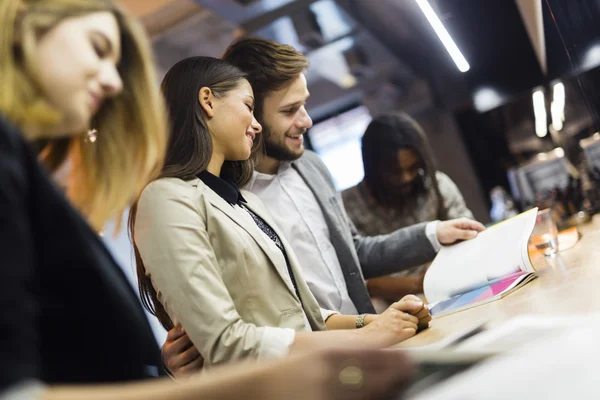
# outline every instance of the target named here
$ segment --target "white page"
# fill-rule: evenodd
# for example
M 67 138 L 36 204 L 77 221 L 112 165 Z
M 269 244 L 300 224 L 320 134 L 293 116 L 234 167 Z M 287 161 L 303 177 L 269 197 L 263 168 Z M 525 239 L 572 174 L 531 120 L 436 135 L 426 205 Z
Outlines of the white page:
M 527 314 L 515 317 L 499 325 L 482 332 L 461 342 L 457 347 L 458 350 L 469 351 L 480 351 L 485 350 L 489 351 L 502 352 L 514 350 L 520 346 L 526 346 L 543 338 L 558 335 L 579 326 L 595 325 L 600 327 L 600 314 L 596 313 L 592 314 L 586 313 L 587 314 L 543 315 Z
M 409 400 L 455 400 L 474 399 L 497 400 L 530 400 L 535 399 L 554 400 L 577 399 L 599 399 L 600 383 L 597 366 L 600 355 L 600 347 L 598 343 L 600 328 L 595 319 L 583 324 L 579 324 L 558 334 L 531 341 L 528 346 L 523 346 L 506 354 L 493 358 L 410 397 Z
M 522 270 L 527 271 L 527 267 L 523 261 L 523 254 L 536 221 L 537 209 L 533 209 L 489 228 L 483 232 L 475 239 L 442 248 L 425 275 L 424 284 L 424 292 L 429 303 L 435 303 L 484 285 L 491 280 Z

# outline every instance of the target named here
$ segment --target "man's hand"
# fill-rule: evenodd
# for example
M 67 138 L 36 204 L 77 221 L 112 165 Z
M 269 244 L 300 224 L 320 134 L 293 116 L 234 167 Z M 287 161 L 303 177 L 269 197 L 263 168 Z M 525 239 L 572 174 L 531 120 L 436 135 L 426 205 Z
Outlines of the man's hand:
M 169 331 L 165 342 L 162 347 L 162 355 L 165 366 L 173 376 L 179 377 L 187 375 L 201 370 L 204 360 L 187 335 L 182 326 L 178 326 Z
M 474 239 L 481 232 L 485 230 L 484 225 L 476 221 L 466 218 L 457 219 L 446 221 L 442 221 L 437 224 L 437 237 L 439 242 L 443 245 L 448 245 L 460 241 Z

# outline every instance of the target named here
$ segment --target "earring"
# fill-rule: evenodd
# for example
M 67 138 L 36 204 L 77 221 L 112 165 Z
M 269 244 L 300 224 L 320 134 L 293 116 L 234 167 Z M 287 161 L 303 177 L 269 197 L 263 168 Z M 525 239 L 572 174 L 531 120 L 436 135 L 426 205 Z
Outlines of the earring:
M 87 133 L 87 138 L 86 136 L 85 141 L 89 143 L 93 143 L 96 141 L 97 137 L 97 130 L 95 129 L 89 129 Z

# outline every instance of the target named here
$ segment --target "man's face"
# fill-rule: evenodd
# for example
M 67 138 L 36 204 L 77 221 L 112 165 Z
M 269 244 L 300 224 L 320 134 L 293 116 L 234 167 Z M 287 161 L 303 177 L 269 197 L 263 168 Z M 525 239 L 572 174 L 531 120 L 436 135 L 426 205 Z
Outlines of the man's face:
M 267 156 L 282 161 L 290 161 L 298 159 L 304 153 L 304 134 L 313 124 L 304 106 L 309 96 L 305 74 L 301 74 L 287 86 L 266 96 L 264 100 L 261 123 L 263 127 L 262 132 L 266 147 Z

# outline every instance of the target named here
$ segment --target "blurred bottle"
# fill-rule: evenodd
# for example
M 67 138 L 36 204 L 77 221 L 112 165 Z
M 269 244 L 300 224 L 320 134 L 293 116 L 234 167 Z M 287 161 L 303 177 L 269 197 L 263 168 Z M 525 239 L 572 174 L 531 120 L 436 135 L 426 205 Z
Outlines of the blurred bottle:
M 490 194 L 492 205 L 490 213 L 491 218 L 494 223 L 497 223 L 512 217 L 518 214 L 516 207 L 512 198 L 503 187 L 497 186 L 491 190 Z

